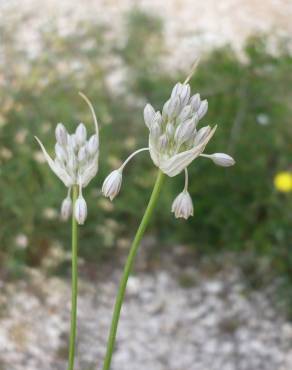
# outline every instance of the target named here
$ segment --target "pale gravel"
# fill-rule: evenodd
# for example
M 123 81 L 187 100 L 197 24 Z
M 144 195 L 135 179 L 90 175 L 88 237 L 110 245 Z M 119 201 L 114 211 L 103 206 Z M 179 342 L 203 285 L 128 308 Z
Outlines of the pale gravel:
M 237 267 L 226 267 L 208 276 L 200 266 L 178 267 L 175 256 L 167 266 L 155 268 L 150 272 L 139 271 L 129 279 L 126 301 L 122 313 L 118 334 L 117 348 L 113 358 L 113 370 L 223 370 L 290 370 L 292 366 L 292 326 L 273 306 L 276 298 L 267 290 L 259 291 L 251 291 L 247 289 Z M 66 360 L 70 299 L 70 283 L 55 277 L 48 278 L 38 271 L 31 270 L 29 283 L 24 281 L 2 285 L 1 306 L 7 306 L 7 311 L 1 312 L 0 325 L 0 370 L 62 370 L 66 368 Z M 91 281 L 81 280 L 78 317 L 78 353 L 76 370 L 102 369 L 102 362 L 114 298 L 121 272 L 118 268 L 106 278 L 99 281 Z M 187 288 L 179 282 L 187 280 Z

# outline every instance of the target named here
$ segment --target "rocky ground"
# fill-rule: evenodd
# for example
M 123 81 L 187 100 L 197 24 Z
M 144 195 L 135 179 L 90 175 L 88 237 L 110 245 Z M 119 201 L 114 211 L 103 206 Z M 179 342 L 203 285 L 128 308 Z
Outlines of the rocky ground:
M 292 326 L 275 307 L 275 296 L 271 289 L 263 288 L 259 291 L 250 290 L 245 283 L 239 268 L 224 259 L 224 264 L 216 264 L 207 260 L 199 262 L 193 257 L 186 254 L 183 248 L 177 247 L 174 253 L 160 255 L 150 262 L 140 254 L 136 266 L 136 271 L 129 281 L 127 296 L 121 319 L 116 350 L 113 361 L 113 370 L 223 370 L 290 370 L 292 366 Z M 30 270 L 28 279 L 12 283 L 6 282 L 1 285 L 0 340 L 0 370 L 62 370 L 66 367 L 67 345 L 70 302 L 70 281 L 54 277 L 49 277 L 37 270 Z M 78 350 L 76 370 L 86 370 L 101 369 L 114 298 L 121 272 L 119 267 L 104 266 L 95 277 L 90 279 L 83 277 L 80 283 L 80 291 L 78 321 Z

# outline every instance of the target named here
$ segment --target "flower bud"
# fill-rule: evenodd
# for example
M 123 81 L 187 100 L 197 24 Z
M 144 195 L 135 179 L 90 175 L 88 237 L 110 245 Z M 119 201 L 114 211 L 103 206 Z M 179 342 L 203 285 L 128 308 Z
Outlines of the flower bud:
M 67 145 L 67 137 L 68 135 L 66 129 L 62 123 L 58 123 L 56 127 L 55 132 L 56 139 L 59 145 L 63 146 Z
M 168 116 L 171 118 L 176 117 L 179 113 L 181 109 L 181 102 L 179 96 L 174 96 L 170 101 L 168 107 Z
M 67 196 L 63 201 L 61 207 L 61 218 L 63 221 L 67 221 L 71 215 L 72 213 L 72 201 L 70 197 L 71 196 Z
M 194 131 L 196 127 L 196 120 L 193 118 L 190 119 L 183 122 L 177 127 L 174 138 L 176 142 L 181 144 L 191 138 Z
M 90 155 L 93 155 L 97 153 L 99 145 L 98 138 L 96 134 L 91 136 L 87 144 L 87 150 Z
M 119 192 L 121 187 L 122 181 L 122 171 L 118 169 L 113 171 L 108 175 L 104 181 L 102 188 L 102 192 L 105 197 L 109 197 L 111 201 L 114 199 Z
M 186 105 L 182 110 L 178 117 L 179 122 L 182 122 L 189 118 L 192 112 L 192 108 L 191 105 Z
M 190 104 L 193 110 L 196 111 L 199 109 L 201 103 L 200 94 L 198 93 L 194 95 L 193 95 L 191 99 L 190 100 Z
M 81 194 L 80 194 L 75 203 L 74 212 L 75 217 L 79 225 L 85 224 L 84 223 L 87 217 L 87 205 L 85 200 Z
M 193 216 L 193 205 L 192 200 L 188 191 L 185 190 L 179 194 L 175 199 L 173 202 L 171 211 L 173 212 L 176 218 L 182 218 L 186 219 L 191 216 Z
M 56 157 L 57 157 L 59 161 L 63 162 L 67 160 L 67 153 L 65 149 L 58 143 L 55 144 L 55 149 Z
M 215 153 L 209 156 L 208 156 L 215 164 L 220 166 L 227 167 L 234 165 L 235 163 L 234 159 L 230 156 L 224 153 Z
M 205 115 L 207 113 L 208 107 L 208 102 L 207 100 L 203 100 L 201 103 L 197 112 L 199 119 L 202 119 Z
M 79 149 L 78 154 L 78 160 L 80 163 L 85 161 L 87 159 L 87 155 L 86 146 L 83 146 Z
M 206 127 L 202 127 L 197 133 L 195 137 L 194 144 L 195 145 L 197 145 L 201 143 L 208 135 L 211 129 L 210 126 L 204 126 Z
M 171 94 L 171 98 L 175 97 L 175 96 L 180 94 L 182 90 L 183 86 L 180 82 L 176 84 L 173 89 Z
M 167 123 L 165 130 L 166 134 L 168 138 L 172 138 L 174 134 L 174 124 L 172 122 L 168 122 L 170 123 Z
M 147 127 L 150 128 L 151 125 L 154 119 L 155 115 L 155 111 L 151 104 L 147 104 L 144 109 L 144 120 Z
M 188 102 L 190 98 L 190 86 L 189 84 L 185 84 L 183 85 L 182 86 L 181 91 L 179 95 L 181 104 L 183 106 L 185 106 Z
M 168 109 L 170 101 L 170 98 L 164 105 L 162 111 L 162 117 L 165 119 L 167 119 L 168 115 Z
M 77 128 L 75 133 L 76 137 L 76 141 L 78 145 L 83 145 L 86 140 L 87 133 L 86 128 L 83 123 L 80 123 Z
M 168 139 L 166 134 L 164 134 L 159 137 L 158 146 L 159 150 L 165 150 L 167 147 L 168 143 Z

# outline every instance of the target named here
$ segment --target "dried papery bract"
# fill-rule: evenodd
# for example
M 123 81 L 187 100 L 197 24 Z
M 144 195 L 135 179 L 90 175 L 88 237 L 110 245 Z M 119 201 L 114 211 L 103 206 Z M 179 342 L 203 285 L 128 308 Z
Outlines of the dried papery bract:
M 208 110 L 208 100 L 201 100 L 200 93 L 191 94 L 191 89 L 188 83 L 198 64 L 194 64 L 191 72 L 184 83 L 178 82 L 173 88 L 169 98 L 163 106 L 162 111 L 156 111 L 152 105 L 148 103 L 144 109 L 144 120 L 149 132 L 148 147 L 137 150 L 128 157 L 121 167 L 115 170 L 105 179 L 102 189 L 104 195 L 112 200 L 116 197 L 120 190 L 122 181 L 122 173 L 127 163 L 138 153 L 149 150 L 153 162 L 159 169 L 157 178 L 147 207 L 132 244 L 124 269 L 116 299 L 104 363 L 103 370 L 109 370 L 115 342 L 120 314 L 124 298 L 127 283 L 139 245 L 156 205 L 165 175 L 173 177 L 184 171 L 185 175 L 185 185 L 183 190 L 175 199 L 172 204 L 172 211 L 176 218 L 187 218 L 193 215 L 193 204 L 188 189 L 188 166 L 199 156 L 209 157 L 215 164 L 227 167 L 235 163 L 232 157 L 226 154 L 220 153 L 209 155 L 203 153 L 209 141 L 215 133 L 216 124 L 212 129 L 209 125 L 199 128 L 200 120 L 204 118 Z
M 74 370 L 75 346 L 76 339 L 77 305 L 78 279 L 77 251 L 78 249 L 78 231 L 77 224 L 83 225 L 87 217 L 87 205 L 82 193 L 83 190 L 97 173 L 98 169 L 99 147 L 99 137 L 98 126 L 95 113 L 92 104 L 84 94 L 80 93 L 80 95 L 87 103 L 92 113 L 94 124 L 94 132 L 91 137 L 87 138 L 87 130 L 84 124 L 80 123 L 73 134 L 69 134 L 62 123 L 58 123 L 55 130 L 56 141 L 54 159 L 49 155 L 41 141 L 36 137 L 37 140 L 51 169 L 64 184 L 68 189 L 68 193 L 61 206 L 61 220 L 67 221 L 72 214 L 72 288 L 71 311 L 71 321 L 69 351 L 68 370 Z

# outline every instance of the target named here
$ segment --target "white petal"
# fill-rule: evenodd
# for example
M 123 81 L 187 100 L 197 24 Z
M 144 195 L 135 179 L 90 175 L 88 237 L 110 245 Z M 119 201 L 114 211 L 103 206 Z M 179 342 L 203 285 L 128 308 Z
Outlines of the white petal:
M 58 163 L 58 162 L 53 161 L 52 159 L 47 152 L 40 140 L 36 137 L 35 138 L 39 144 L 48 163 L 51 169 L 57 176 L 65 185 L 67 187 L 68 187 L 72 186 L 74 182 L 73 183 L 72 179 L 67 173 Z
M 188 165 L 204 151 L 206 145 L 213 135 L 217 127 L 216 125 L 209 133 L 207 137 L 205 137 L 203 142 L 191 149 L 187 151 L 179 153 L 168 159 L 163 161 L 162 159 L 159 164 L 159 168 L 166 174 L 171 177 L 175 176 L 185 169 Z M 150 154 L 151 154 L 151 150 L 150 146 L 149 144 Z M 151 156 L 153 160 L 152 154 Z
M 199 108 L 197 112 L 200 120 L 201 119 L 205 116 L 206 112 L 207 114 L 208 106 L 208 102 L 207 100 L 203 100 L 201 103 Z
M 193 205 L 192 200 L 188 191 L 184 190 L 183 192 L 178 195 L 175 199 L 172 204 L 171 212 L 173 212 L 174 213 L 176 218 L 182 218 L 186 219 L 193 215 Z

